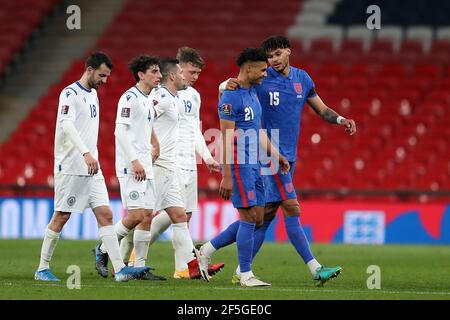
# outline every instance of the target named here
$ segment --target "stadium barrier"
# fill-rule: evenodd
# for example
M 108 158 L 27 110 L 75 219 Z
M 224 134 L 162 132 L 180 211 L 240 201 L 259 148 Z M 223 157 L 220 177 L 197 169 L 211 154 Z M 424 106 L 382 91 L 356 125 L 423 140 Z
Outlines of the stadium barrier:
M 450 204 L 409 204 L 371 203 L 336 201 L 323 202 L 313 201 L 302 201 L 301 206 L 301 220 L 304 230 L 311 242 L 330 243 L 377 244 L 393 243 L 424 244 L 450 244 Z M 45 228 L 53 213 L 53 198 L 10 198 L 2 197 L 0 201 L 0 239 L 41 239 Z M 199 203 L 199 210 L 193 214 L 190 224 L 190 231 L 194 241 L 209 240 L 238 218 L 238 214 L 229 201 L 213 200 L 206 200 Z M 84 214 L 73 214 L 62 233 L 62 239 L 98 239 L 97 223 L 90 209 L 86 209 Z M 287 241 L 282 214 L 278 212 L 277 217 L 268 230 L 266 236 L 266 241 Z M 111 205 L 115 223 L 125 213 L 119 199 L 111 199 Z M 168 240 L 171 236 L 171 228 L 161 235 L 161 240 Z

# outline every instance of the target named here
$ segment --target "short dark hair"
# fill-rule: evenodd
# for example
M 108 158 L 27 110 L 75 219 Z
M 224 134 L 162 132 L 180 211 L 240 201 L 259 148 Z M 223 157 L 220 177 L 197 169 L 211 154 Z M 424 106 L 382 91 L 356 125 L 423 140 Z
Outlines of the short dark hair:
M 104 63 L 108 68 L 112 70 L 113 66 L 113 64 L 111 60 L 105 53 L 101 52 L 94 52 L 86 59 L 85 64 L 85 69 L 89 67 L 92 67 L 93 69 L 97 69 Z
M 161 62 L 161 71 L 162 77 L 161 82 L 164 82 L 167 78 L 170 72 L 172 72 L 175 67 L 179 64 L 179 60 L 175 58 L 164 58 Z
M 179 61 L 181 63 L 191 63 L 196 66 L 197 66 L 202 69 L 206 66 L 204 61 L 196 50 L 192 48 L 185 46 L 179 48 L 176 57 Z
M 291 46 L 289 40 L 285 37 L 280 35 L 276 35 L 270 37 L 263 41 L 261 45 L 261 47 L 266 53 L 277 49 L 291 48 Z
M 262 61 L 266 62 L 267 61 L 267 57 L 265 52 L 260 48 L 246 48 L 239 54 L 236 60 L 236 64 L 240 67 L 245 63 L 250 61 L 251 62 L 257 62 Z
M 151 66 L 156 65 L 160 67 L 160 60 L 159 58 L 155 56 L 145 55 L 140 55 L 138 56 L 133 58 L 129 63 L 129 68 L 131 71 L 137 83 L 140 80 L 137 72 L 141 72 L 145 73 L 150 67 Z

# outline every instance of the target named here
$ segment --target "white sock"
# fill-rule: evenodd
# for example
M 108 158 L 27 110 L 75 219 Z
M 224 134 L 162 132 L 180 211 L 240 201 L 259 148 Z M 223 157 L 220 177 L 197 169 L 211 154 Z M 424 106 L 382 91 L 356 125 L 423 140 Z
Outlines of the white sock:
M 174 238 L 172 236 L 172 243 L 174 251 L 174 257 L 175 265 L 175 269 L 179 271 L 187 269 L 188 267 L 187 263 L 185 261 L 185 256 L 184 252 L 183 252 L 176 247 Z
M 120 255 L 119 249 L 119 245 L 115 231 L 113 225 L 101 227 L 99 229 L 99 236 L 104 245 L 109 257 L 113 265 L 114 270 L 117 274 L 125 265 Z
M 252 277 L 254 277 L 254 275 L 252 271 L 251 270 L 247 272 L 242 272 L 241 275 L 241 281 L 243 281 L 247 280 Z
M 174 248 L 176 256 L 179 255 L 175 262 L 175 267 L 177 271 L 184 271 L 187 267 L 187 263 L 194 259 L 194 256 L 192 252 L 194 247 L 186 222 L 182 223 L 173 224 L 173 236 L 172 241 Z
M 150 245 L 154 243 L 163 232 L 170 226 L 172 222 L 169 216 L 166 211 L 160 211 L 160 213 L 153 218 L 151 224 L 150 233 L 151 231 Z
M 122 258 L 124 262 L 125 263 L 129 262 L 129 261 L 133 248 L 134 229 L 129 232 L 127 236 L 123 238 L 120 242 L 120 253 Z
M 217 251 L 211 243 L 209 240 L 208 242 L 204 244 L 201 248 L 201 252 L 208 257 L 212 257 L 211 256 L 215 251 Z
M 123 225 L 122 220 L 121 220 L 114 225 L 114 230 L 118 241 L 120 242 L 123 238 L 127 236 L 130 231 L 130 230 Z M 102 244 L 100 247 L 100 251 L 104 253 L 108 251 L 107 250 L 103 243 Z
M 55 232 L 51 230 L 47 226 L 44 237 L 41 250 L 40 263 L 37 271 L 41 271 L 49 268 L 49 262 L 51 261 L 53 253 L 59 239 L 60 235 L 60 233 Z
M 316 269 L 322 266 L 321 265 L 316 259 L 311 259 L 307 264 L 308 267 L 310 271 L 313 276 L 313 278 L 316 274 Z
M 147 259 L 148 249 L 149 249 L 150 237 L 150 231 L 142 230 L 135 230 L 134 232 L 134 236 L 133 240 L 135 251 L 135 258 L 134 267 L 144 267 Z
M 241 271 L 240 273 L 240 267 L 238 263 L 235 273 L 236 275 L 240 275 Z

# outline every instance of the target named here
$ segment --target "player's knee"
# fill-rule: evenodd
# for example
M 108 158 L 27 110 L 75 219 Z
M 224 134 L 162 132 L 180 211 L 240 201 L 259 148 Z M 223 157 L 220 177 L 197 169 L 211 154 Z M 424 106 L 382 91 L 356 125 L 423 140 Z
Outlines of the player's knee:
M 64 226 L 69 219 L 70 217 L 70 213 L 55 212 L 55 213 L 52 219 L 52 223 L 57 225 L 61 227 Z
M 279 203 L 270 204 L 266 205 L 264 213 L 264 221 L 271 221 L 275 218 L 279 205 Z
M 299 216 L 300 214 L 300 209 L 298 201 L 295 199 L 290 199 L 288 200 L 283 202 L 282 204 L 283 214 L 286 216 Z

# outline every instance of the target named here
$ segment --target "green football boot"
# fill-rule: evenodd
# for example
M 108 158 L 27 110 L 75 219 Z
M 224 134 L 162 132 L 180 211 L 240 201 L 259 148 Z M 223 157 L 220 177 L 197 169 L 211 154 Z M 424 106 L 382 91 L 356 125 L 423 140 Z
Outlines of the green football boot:
M 322 266 L 316 269 L 316 274 L 313 279 L 315 282 L 316 286 L 321 287 L 328 281 L 338 276 L 342 271 L 343 270 L 341 266 L 331 267 Z

